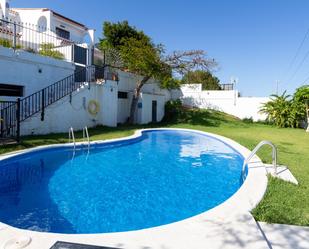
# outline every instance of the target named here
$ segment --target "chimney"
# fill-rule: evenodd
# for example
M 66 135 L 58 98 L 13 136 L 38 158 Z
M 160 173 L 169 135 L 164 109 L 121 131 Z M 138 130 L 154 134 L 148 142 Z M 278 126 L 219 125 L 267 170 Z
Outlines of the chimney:
M 9 0 L 0 0 L 0 4 L 2 11 L 3 18 L 9 18 L 9 7 L 10 9 L 9 4 Z

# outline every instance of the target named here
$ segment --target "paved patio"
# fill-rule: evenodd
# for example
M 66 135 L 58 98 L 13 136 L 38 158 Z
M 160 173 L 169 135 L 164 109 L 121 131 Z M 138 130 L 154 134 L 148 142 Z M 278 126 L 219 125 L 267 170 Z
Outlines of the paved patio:
M 270 224 L 259 222 L 259 224 L 263 231 L 266 237 L 270 244 L 270 249 L 309 249 L 309 227 L 293 226 L 289 225 L 275 224 Z

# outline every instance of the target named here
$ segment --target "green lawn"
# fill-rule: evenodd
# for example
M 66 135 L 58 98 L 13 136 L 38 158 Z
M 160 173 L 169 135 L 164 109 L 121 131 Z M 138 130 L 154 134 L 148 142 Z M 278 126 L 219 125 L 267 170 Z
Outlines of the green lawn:
M 301 225 L 309 226 L 309 134 L 300 129 L 282 129 L 264 124 L 246 123 L 226 114 L 212 111 L 206 111 L 191 110 L 185 112 L 177 121 L 156 125 L 162 127 L 171 127 L 195 129 L 219 134 L 230 138 L 251 149 L 255 147 L 257 143 L 264 139 L 269 140 L 276 144 L 278 148 L 279 163 L 289 166 L 290 169 L 299 182 L 299 187 L 273 178 L 270 179 L 266 195 L 260 204 L 253 212 L 254 216 L 259 220 L 274 223 L 279 223 Z M 51 134 L 53 135 L 25 137 L 20 145 L 6 146 L 0 147 L 0 153 L 4 153 L 12 151 L 31 147 L 46 144 L 67 142 L 67 134 Z M 137 129 L 143 128 L 143 126 L 124 126 L 116 128 L 99 127 L 95 129 L 90 129 L 91 140 L 95 140 L 121 137 L 131 135 Z M 258 155 L 266 162 L 271 162 L 271 148 L 263 148 Z M 75 137 L 82 137 L 81 133 L 77 133 Z M 152 126 L 144 126 L 148 128 Z

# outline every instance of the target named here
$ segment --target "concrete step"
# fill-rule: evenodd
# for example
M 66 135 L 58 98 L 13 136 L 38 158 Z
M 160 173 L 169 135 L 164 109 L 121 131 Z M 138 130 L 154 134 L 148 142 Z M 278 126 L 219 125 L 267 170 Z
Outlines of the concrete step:
M 277 174 L 275 174 L 275 172 L 274 168 L 272 164 L 264 164 L 266 169 L 267 173 L 272 175 L 273 176 L 288 182 L 298 185 L 298 183 L 297 179 L 296 179 L 288 168 L 287 166 L 279 165 L 277 167 Z

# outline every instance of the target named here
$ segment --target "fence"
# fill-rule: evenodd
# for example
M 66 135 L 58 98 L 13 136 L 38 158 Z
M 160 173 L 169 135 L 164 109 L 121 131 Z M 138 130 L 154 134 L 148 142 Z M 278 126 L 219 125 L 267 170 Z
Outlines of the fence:
M 6 19 L 0 18 L 0 46 L 16 49 L 21 49 L 28 52 L 35 53 L 59 59 L 70 61 L 74 61 L 74 45 L 78 45 L 75 42 L 61 37 L 57 33 L 57 32 L 46 28 L 46 27 L 30 24 L 29 23 L 15 22 Z
M 18 136 L 19 132 L 19 123 L 16 122 L 18 114 L 18 103 L 16 102 L 3 102 L 1 103 L 0 116 L 0 130 L 1 138 L 8 138 L 8 137 L 12 138 L 17 138 L 17 140 L 19 140 Z
M 234 90 L 234 84 L 230 84 L 232 83 L 228 84 L 221 84 L 219 85 L 221 90 L 226 90 L 224 91 L 230 90 Z
M 1 110 L 15 104 L 17 103 L 14 101 L 0 101 L 0 110 Z

